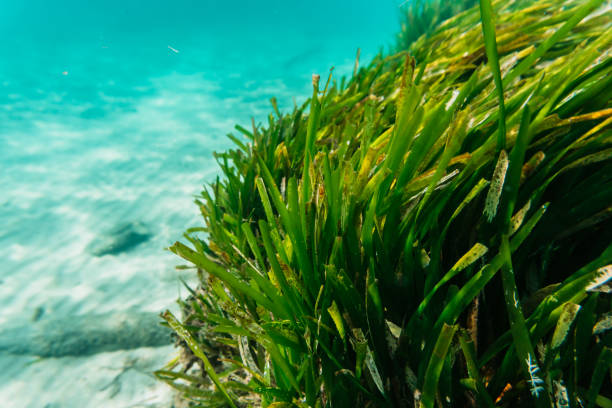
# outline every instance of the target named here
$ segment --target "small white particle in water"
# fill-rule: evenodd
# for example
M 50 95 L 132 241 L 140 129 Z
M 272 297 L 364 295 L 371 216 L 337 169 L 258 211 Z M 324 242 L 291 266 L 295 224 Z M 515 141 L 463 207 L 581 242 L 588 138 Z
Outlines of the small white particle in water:
M 173 52 L 178 54 L 180 51 L 176 49 L 169 45 L 168 44 L 168 49 L 172 51 Z

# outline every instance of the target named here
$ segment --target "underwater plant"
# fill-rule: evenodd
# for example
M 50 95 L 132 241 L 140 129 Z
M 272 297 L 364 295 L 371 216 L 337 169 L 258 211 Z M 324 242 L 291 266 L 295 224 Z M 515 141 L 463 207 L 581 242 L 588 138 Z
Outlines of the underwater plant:
M 421 36 L 425 34 L 429 34 L 437 28 L 441 23 L 458 14 L 478 4 L 478 0 L 457 0 L 453 1 L 443 0 L 406 0 L 399 5 L 402 9 L 401 18 L 401 30 L 397 37 L 397 46 L 401 49 L 406 49 Z
M 187 405 L 211 407 L 426 407 L 441 406 L 528 407 L 612 407 L 612 322 L 610 288 L 612 273 L 612 16 L 603 0 L 480 2 L 480 6 L 454 16 L 395 55 L 381 55 L 339 83 L 314 76 L 311 100 L 284 115 L 274 102 L 267 126 L 235 127 L 242 136 L 228 135 L 237 147 L 215 155 L 223 174 L 196 199 L 205 224 L 186 231 L 187 244 L 178 241 L 170 249 L 195 269 L 200 282 L 181 303 L 182 319 L 167 311 L 162 316 L 176 333 L 181 353 L 155 375 L 178 390 Z

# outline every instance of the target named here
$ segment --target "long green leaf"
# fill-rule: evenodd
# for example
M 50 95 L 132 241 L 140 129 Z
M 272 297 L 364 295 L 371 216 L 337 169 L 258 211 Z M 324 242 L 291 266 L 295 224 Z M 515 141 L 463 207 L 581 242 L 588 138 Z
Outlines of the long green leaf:
M 172 329 L 185 341 L 194 354 L 196 356 L 203 362 L 205 370 L 218 389 L 223 395 L 232 408 L 236 408 L 235 404 L 223 385 L 220 381 L 212 365 L 201 349 L 198 343 L 184 326 L 173 316 L 171 312 L 167 311 L 163 315 L 163 316 L 169 324 Z
M 456 325 L 451 326 L 444 324 L 442 330 L 434 347 L 433 352 L 429 361 L 425 375 L 422 397 L 420 403 L 420 407 L 425 408 L 433 408 L 435 400 L 439 378 L 452 340 L 457 329 Z
M 497 143 L 497 151 L 505 150 L 506 138 L 506 117 L 503 85 L 501 75 L 495 30 L 495 24 L 493 16 L 493 12 L 490 0 L 480 0 L 480 6 L 482 27 L 484 38 L 486 53 L 493 76 L 498 96 L 499 110 L 499 119 Z

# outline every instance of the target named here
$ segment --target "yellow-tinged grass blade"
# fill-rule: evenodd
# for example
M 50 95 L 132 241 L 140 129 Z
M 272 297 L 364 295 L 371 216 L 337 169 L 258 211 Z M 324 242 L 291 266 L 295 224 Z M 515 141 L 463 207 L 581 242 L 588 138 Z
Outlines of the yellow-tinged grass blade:
M 218 389 L 223 395 L 232 408 L 237 408 L 232 399 L 223 385 L 220 381 L 212 365 L 200 347 L 198 343 L 184 326 L 173 316 L 171 312 L 167 311 L 162 315 L 171 327 L 187 344 L 194 354 L 196 356 L 203 362 L 205 370 Z
M 507 74 L 503 81 L 505 86 L 506 85 L 513 81 L 515 78 L 524 73 L 541 57 L 554 45 L 572 30 L 576 25 L 596 8 L 600 6 L 606 0 L 590 0 L 582 6 L 577 8 L 576 10 L 572 10 L 571 15 L 563 25 L 549 37 L 537 47 L 535 51 L 526 58 L 517 66 Z
M 343 341 L 344 339 L 345 341 L 345 331 L 343 322 L 341 314 L 335 301 L 332 301 L 332 305 L 327 309 L 334 322 L 339 333 Z
M 569 302 L 563 305 L 563 310 L 559 319 L 551 340 L 551 349 L 557 349 L 565 341 L 571 325 L 576 317 L 579 310 L 580 310 L 581 306 L 571 302 Z
M 485 204 L 484 213 L 490 223 L 497 213 L 507 171 L 509 163 L 508 156 L 505 150 L 501 150 L 497 162 L 490 185 Z
M 455 264 L 436 284 L 421 303 L 417 309 L 417 313 L 423 313 L 429 302 L 435 293 L 445 284 L 463 270 L 484 256 L 488 252 L 488 248 L 484 245 L 480 243 L 476 243 L 471 249 L 458 260 Z

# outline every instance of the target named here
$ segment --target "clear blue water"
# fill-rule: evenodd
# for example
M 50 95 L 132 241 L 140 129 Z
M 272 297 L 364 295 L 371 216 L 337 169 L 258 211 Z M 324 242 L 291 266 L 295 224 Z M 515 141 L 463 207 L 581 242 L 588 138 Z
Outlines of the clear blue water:
M 399 27 L 399 0 L 301 1 L 125 0 L 121 1 L 23 0 L 0 2 L 0 266 L 0 329 L 32 320 L 129 310 L 157 312 L 172 306 L 180 291 L 175 266 L 181 261 L 162 249 L 181 237 L 183 230 L 200 223 L 192 197 L 218 173 L 211 153 L 231 146 L 226 136 L 237 122 L 249 127 L 251 118 L 262 123 L 271 110 L 269 98 L 275 96 L 284 112 L 306 99 L 311 91 L 311 75 L 318 72 L 324 79 L 333 65 L 335 78 L 351 73 L 357 48 L 364 63 L 391 44 Z M 68 388 L 60 398 L 51 392 L 55 383 L 48 377 L 75 374 L 79 364 L 95 367 L 93 360 L 54 359 L 53 365 L 44 361 L 31 365 L 32 359 L 0 355 L 0 400 L 11 401 L 8 406 L 85 406 Z M 87 247 L 105 232 L 125 222 L 142 222 L 151 233 L 150 239 L 125 252 L 95 257 Z M 88 406 L 122 406 L 118 398 L 130 394 L 120 401 L 135 402 L 125 384 L 111 405 L 102 402 L 111 398 L 106 388 L 84 383 L 81 389 L 97 393 Z M 32 397 L 32 388 L 42 393 Z

